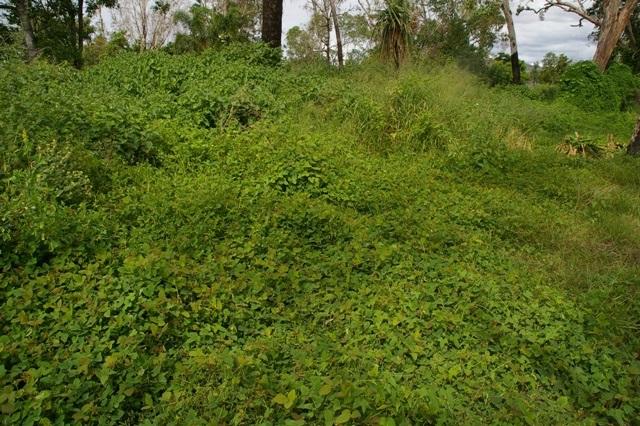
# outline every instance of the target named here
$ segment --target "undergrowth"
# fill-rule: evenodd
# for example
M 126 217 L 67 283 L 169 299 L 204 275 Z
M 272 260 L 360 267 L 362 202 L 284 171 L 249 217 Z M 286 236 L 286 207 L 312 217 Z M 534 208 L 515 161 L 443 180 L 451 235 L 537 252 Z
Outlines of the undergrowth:
M 167 424 L 634 424 L 640 413 L 640 301 L 640 175 L 637 162 L 614 151 L 596 158 L 564 155 L 555 148 L 577 132 L 595 144 L 624 143 L 635 119 L 628 113 L 591 113 L 563 101 L 533 100 L 514 91 L 488 88 L 456 66 L 413 66 L 396 75 L 376 65 L 348 68 L 340 73 L 319 68 L 291 69 L 259 45 L 176 57 L 157 53 L 118 56 L 80 73 L 57 65 L 4 63 L 0 69 L 1 135 L 0 202 L 0 406 L 3 424 L 64 423 Z

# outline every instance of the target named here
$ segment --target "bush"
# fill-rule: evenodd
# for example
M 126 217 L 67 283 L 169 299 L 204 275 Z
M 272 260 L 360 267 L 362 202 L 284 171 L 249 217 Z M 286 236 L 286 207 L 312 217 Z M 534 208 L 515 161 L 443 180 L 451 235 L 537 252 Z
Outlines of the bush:
M 637 76 L 633 74 L 632 69 L 627 65 L 618 63 L 614 63 L 607 69 L 606 74 L 614 88 L 616 94 L 620 101 L 620 110 L 630 110 L 637 104 L 637 95 L 640 88 L 640 81 Z
M 490 86 L 507 85 L 511 83 L 512 79 L 512 73 L 510 64 L 503 61 L 497 60 L 491 61 L 491 63 L 486 72 L 486 78 Z
M 633 76 L 629 67 L 621 64 L 615 64 L 605 73 L 600 72 L 592 61 L 583 61 L 570 65 L 561 80 L 560 85 L 562 96 L 570 102 L 588 111 L 619 111 L 629 106 L 639 86 L 637 78 Z

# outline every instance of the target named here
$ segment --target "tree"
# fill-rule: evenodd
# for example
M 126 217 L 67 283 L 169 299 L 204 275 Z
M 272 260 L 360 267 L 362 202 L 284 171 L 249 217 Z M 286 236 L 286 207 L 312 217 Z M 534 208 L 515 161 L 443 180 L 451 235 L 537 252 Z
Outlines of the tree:
M 163 46 L 169 38 L 175 29 L 173 18 L 173 11 L 177 10 L 180 6 L 179 2 L 175 0 L 170 2 L 166 0 L 158 0 L 154 2 L 150 0 L 120 0 L 114 18 L 116 28 L 126 33 L 132 44 L 137 44 L 139 51 L 159 48 Z
M 254 21 L 251 9 L 242 8 L 234 2 L 225 1 L 216 8 L 209 7 L 200 2 L 195 4 L 187 11 L 177 11 L 173 19 L 187 31 L 178 33 L 173 47 L 178 52 L 202 50 L 214 46 L 226 44 L 232 42 L 241 42 L 248 41 L 251 36 L 251 31 Z
M 312 12 L 310 29 L 313 29 L 323 44 L 327 63 L 331 65 L 331 39 L 332 23 L 331 0 L 311 0 L 311 8 Z
M 288 57 L 294 60 L 304 62 L 323 62 L 323 57 L 322 52 L 324 51 L 322 44 L 318 39 L 314 31 L 310 29 L 304 29 L 298 26 L 294 26 L 286 33 L 286 44 Z
M 117 31 L 108 36 L 100 34 L 91 40 L 84 48 L 84 65 L 94 65 L 100 62 L 104 58 L 126 50 L 131 50 L 126 36 L 123 31 Z
M 331 11 L 331 15 L 333 19 L 333 23 L 336 36 L 336 42 L 337 54 L 338 66 L 342 67 L 344 63 L 343 56 L 343 47 L 341 34 L 336 5 L 336 0 L 329 0 Z
M 77 67 L 82 67 L 82 53 L 84 42 L 88 40 L 92 29 L 88 23 L 87 15 L 92 14 L 99 6 L 104 5 L 110 7 L 114 5 L 117 0 L 4 0 L 0 6 L 3 13 L 3 18 L 12 24 L 18 24 L 25 34 L 25 40 L 28 58 L 35 56 L 37 44 L 37 53 L 42 54 L 56 61 L 72 62 Z
M 552 52 L 549 52 L 543 57 L 541 66 L 539 70 L 539 78 L 540 82 L 553 84 L 559 82 L 562 76 L 567 69 L 567 67 L 571 64 L 571 60 L 566 55 L 562 54 L 558 55 Z
M 283 0 L 263 0 L 262 5 L 262 20 L 261 31 L 262 41 L 275 48 L 281 48 L 282 27 Z
M 416 43 L 418 48 L 426 51 L 431 54 L 452 56 L 470 65 L 470 61 L 475 61 L 483 64 L 496 41 L 498 32 L 504 25 L 504 19 L 501 7 L 502 0 L 479 0 L 469 1 L 447 0 L 418 0 L 418 9 L 420 20 Z
M 19 17 L 22 31 L 24 35 L 26 51 L 26 57 L 28 62 L 32 61 L 36 57 L 37 53 L 35 42 L 35 38 L 31 21 L 29 0 L 16 0 L 16 12 Z
M 343 39 L 343 46 L 349 46 L 347 53 L 350 59 L 361 59 L 370 51 L 373 45 L 375 30 L 375 25 L 371 25 L 366 15 L 358 13 L 343 13 L 341 16 L 341 35 Z
M 521 77 L 520 60 L 519 62 L 517 43 L 515 29 L 509 0 L 502 0 L 502 10 L 505 18 L 510 47 L 510 57 L 512 72 L 512 80 L 514 84 L 521 84 Z
M 396 69 L 405 61 L 409 51 L 412 15 L 411 7 L 406 0 L 387 0 L 386 8 L 379 12 L 377 19 L 377 23 L 379 35 L 379 45 L 380 53 L 383 59 L 392 60 Z
M 632 68 L 635 73 L 640 72 L 640 45 L 638 41 L 640 37 L 640 8 L 636 7 L 633 12 L 629 23 L 625 28 L 612 55 L 616 59 Z M 591 7 L 587 10 L 592 14 L 602 17 L 603 9 L 603 0 L 594 0 Z M 600 35 L 600 29 L 595 27 L 590 37 L 597 41 Z
M 76 9 L 77 18 L 76 29 L 76 39 L 77 45 L 76 56 L 74 60 L 74 65 L 80 69 L 83 65 L 83 51 L 84 41 L 89 38 L 89 34 L 85 30 L 85 6 L 89 15 L 93 14 L 100 6 L 113 7 L 116 5 L 118 0 L 90 0 L 85 4 L 84 0 L 77 0 Z
M 519 11 L 526 10 L 532 11 L 543 16 L 545 12 L 554 7 L 574 14 L 579 17 L 579 25 L 584 21 L 591 22 L 598 30 L 598 37 L 596 50 L 593 57 L 593 60 L 600 70 L 605 70 L 620 39 L 625 29 L 629 25 L 632 15 L 635 10 L 639 0 L 602 0 L 601 7 L 596 10 L 586 8 L 583 0 L 544 0 L 543 6 L 538 9 L 531 7 L 524 7 L 519 9 Z

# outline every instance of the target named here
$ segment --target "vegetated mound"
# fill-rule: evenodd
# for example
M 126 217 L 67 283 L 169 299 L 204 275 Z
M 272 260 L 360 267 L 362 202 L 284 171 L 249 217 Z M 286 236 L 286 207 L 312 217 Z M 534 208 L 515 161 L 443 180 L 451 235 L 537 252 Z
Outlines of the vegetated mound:
M 266 47 L 237 47 L 201 55 L 170 56 L 156 53 L 115 57 L 81 73 L 55 66 L 6 63 L 0 69 L 1 143 L 0 296 L 0 407 L 4 424 L 15 423 L 339 424 L 520 423 L 536 424 L 631 423 L 640 411 L 638 339 L 640 256 L 640 176 L 637 162 L 614 153 L 595 159 L 568 157 L 555 151 L 566 135 L 578 132 L 601 144 L 624 141 L 634 122 L 629 113 L 591 114 L 563 101 L 535 101 L 512 91 L 486 88 L 470 75 L 454 67 L 404 70 L 397 78 L 375 65 L 355 67 L 340 72 L 280 65 Z

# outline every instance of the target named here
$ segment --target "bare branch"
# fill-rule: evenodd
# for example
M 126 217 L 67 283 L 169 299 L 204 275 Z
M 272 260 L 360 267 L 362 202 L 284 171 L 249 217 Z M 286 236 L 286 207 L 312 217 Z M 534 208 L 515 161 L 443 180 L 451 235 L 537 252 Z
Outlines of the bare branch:
M 542 7 L 537 9 L 530 6 L 522 6 L 518 8 L 516 14 L 518 15 L 523 11 L 530 11 L 536 13 L 534 14 L 542 15 L 550 9 L 554 7 L 577 15 L 580 17 L 580 23 L 576 26 L 582 26 L 582 21 L 585 20 L 598 27 L 601 26 L 601 20 L 596 16 L 588 13 L 584 6 L 583 0 L 579 0 L 575 3 L 562 0 L 546 0 Z

